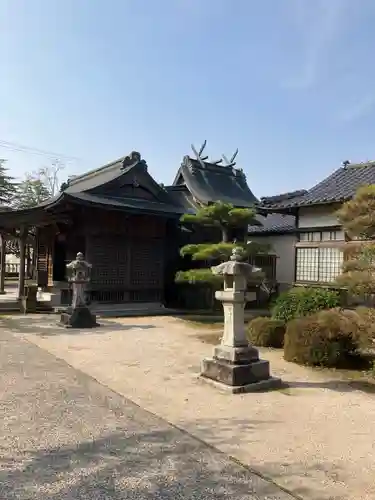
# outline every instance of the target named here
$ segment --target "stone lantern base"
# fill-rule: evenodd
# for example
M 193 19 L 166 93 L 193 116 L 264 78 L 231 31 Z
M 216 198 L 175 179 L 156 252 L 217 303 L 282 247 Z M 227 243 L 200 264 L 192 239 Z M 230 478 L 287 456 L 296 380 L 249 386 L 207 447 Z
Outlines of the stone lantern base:
M 270 376 L 269 362 L 264 360 L 260 360 L 258 350 L 252 346 L 234 347 L 220 345 L 214 348 L 214 354 L 213 358 L 203 360 L 202 367 L 202 371 L 200 377 L 202 381 L 208 382 L 222 389 L 224 389 L 232 393 L 240 393 L 261 391 L 278 388 L 282 386 L 281 379 Z
M 74 308 L 69 308 L 64 312 L 61 313 L 60 321 L 57 325 L 67 328 L 94 328 L 100 325 L 96 322 L 96 316 L 93 314 L 91 312 L 87 306 L 81 306 Z

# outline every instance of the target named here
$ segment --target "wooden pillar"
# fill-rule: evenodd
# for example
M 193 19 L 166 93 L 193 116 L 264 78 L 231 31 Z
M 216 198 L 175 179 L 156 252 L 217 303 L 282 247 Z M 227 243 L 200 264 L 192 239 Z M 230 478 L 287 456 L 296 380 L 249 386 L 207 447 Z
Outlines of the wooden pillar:
M 18 287 L 18 299 L 24 296 L 25 280 L 25 275 L 26 253 L 26 247 L 27 231 L 27 227 L 22 227 L 20 230 L 19 240 L 20 258 L 19 280 Z
M 4 235 L 0 233 L 0 253 L 1 251 L 0 260 L 0 294 L 5 294 L 5 283 L 6 261 L 6 239 Z

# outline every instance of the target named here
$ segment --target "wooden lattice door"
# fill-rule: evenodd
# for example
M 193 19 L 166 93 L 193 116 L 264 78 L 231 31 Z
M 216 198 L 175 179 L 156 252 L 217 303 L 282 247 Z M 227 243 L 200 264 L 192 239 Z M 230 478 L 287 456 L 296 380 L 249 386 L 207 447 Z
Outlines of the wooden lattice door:
M 148 239 L 133 242 L 131 251 L 130 284 L 132 290 L 132 300 L 137 301 L 158 301 L 162 300 L 164 283 L 164 267 L 163 265 L 164 239 Z

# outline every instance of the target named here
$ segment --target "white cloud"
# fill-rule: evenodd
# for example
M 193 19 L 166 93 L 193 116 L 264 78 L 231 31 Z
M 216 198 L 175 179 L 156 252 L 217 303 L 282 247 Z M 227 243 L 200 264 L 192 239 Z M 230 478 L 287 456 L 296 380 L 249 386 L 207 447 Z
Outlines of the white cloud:
M 307 88 L 312 86 L 319 80 L 320 74 L 326 64 L 330 53 L 343 30 L 343 24 L 345 16 L 346 4 L 346 0 L 288 0 L 288 5 L 296 33 L 297 39 L 301 44 L 302 48 L 303 60 L 300 67 L 295 74 L 289 77 L 285 84 L 288 88 Z

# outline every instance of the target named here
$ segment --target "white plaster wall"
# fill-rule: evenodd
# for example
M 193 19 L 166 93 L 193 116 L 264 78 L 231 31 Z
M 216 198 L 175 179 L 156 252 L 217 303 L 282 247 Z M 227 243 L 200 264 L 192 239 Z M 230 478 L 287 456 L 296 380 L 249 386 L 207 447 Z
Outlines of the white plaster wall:
M 295 243 L 297 239 L 296 235 L 292 234 L 285 234 L 281 235 L 251 235 L 251 240 L 261 243 L 271 245 L 274 253 L 278 256 L 276 267 L 276 278 L 280 285 L 280 289 L 282 290 L 291 286 L 295 278 Z
M 336 226 L 340 224 L 339 223 L 335 213 L 339 207 L 333 207 L 329 205 L 325 206 L 303 207 L 299 208 L 299 213 L 298 228 L 307 228 Z

